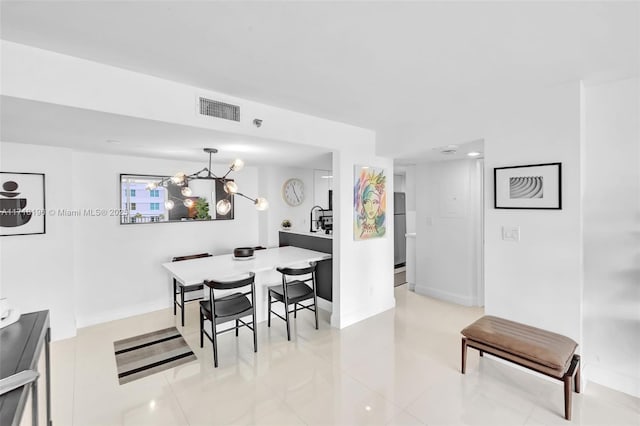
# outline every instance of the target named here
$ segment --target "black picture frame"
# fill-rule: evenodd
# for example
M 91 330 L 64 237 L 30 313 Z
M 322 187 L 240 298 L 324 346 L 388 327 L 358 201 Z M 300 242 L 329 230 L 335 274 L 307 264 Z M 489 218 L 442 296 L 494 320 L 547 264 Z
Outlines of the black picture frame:
M 138 178 L 152 182 L 156 182 L 168 177 L 160 174 L 156 175 L 125 173 L 119 174 L 119 220 L 121 225 L 160 223 L 196 223 L 212 221 L 229 220 L 234 220 L 235 203 L 233 196 L 228 196 L 224 190 L 224 183 L 234 179 L 228 179 L 224 180 L 220 178 L 214 179 L 215 183 L 214 186 L 215 200 L 211 200 L 209 208 L 211 216 L 209 219 L 195 219 L 188 213 L 188 209 L 183 206 L 180 202 L 188 198 L 195 202 L 199 196 L 191 196 L 185 197 L 180 192 L 182 186 L 176 185 L 169 181 L 165 188 L 170 198 L 176 203 L 174 209 L 165 212 L 164 206 L 159 214 L 166 214 L 166 219 L 158 220 L 133 220 L 131 213 L 127 208 L 124 198 L 125 188 L 123 184 L 124 180 L 131 178 L 135 179 Z M 218 214 L 215 210 L 215 203 L 223 198 L 229 198 L 231 205 L 230 211 L 225 215 Z M 135 190 L 147 191 L 143 185 Z
M 46 234 L 46 218 L 45 173 L 11 172 L 0 172 L 0 237 Z
M 494 168 L 494 209 L 552 210 L 562 210 L 562 162 L 536 164 Z

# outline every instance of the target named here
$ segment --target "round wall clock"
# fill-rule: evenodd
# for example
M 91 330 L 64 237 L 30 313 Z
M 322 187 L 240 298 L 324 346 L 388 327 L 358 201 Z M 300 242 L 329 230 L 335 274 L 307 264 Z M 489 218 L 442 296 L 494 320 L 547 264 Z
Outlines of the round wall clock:
M 305 196 L 304 191 L 304 185 L 303 181 L 297 178 L 291 178 L 286 181 L 283 185 L 282 190 L 282 196 L 284 200 L 288 205 L 293 206 L 298 206 L 302 204 L 304 200 Z

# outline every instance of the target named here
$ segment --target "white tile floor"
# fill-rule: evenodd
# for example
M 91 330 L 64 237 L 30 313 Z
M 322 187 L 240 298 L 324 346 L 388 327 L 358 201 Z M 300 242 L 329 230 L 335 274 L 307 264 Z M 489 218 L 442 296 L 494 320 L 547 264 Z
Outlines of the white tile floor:
M 116 376 L 113 341 L 178 324 L 170 309 L 81 329 L 75 338 L 52 344 L 53 419 L 56 426 L 123 425 L 347 425 L 366 424 L 419 425 L 472 424 L 495 425 L 640 425 L 640 400 L 590 383 L 584 394 L 574 394 L 573 422 L 566 422 L 563 417 L 562 383 L 545 380 L 486 357 L 480 361 L 476 351 L 470 350 L 466 376 L 459 373 L 460 329 L 483 314 L 481 309 L 463 307 L 419 296 L 402 286 L 395 289 L 397 308 L 340 331 L 329 327 L 327 314 L 322 317 L 320 330 L 313 329 L 311 312 L 301 313 L 293 330 L 294 340 L 288 343 L 283 322 L 276 320 L 268 330 L 265 322 L 259 325 L 259 352 L 253 354 L 251 333 L 243 328 L 237 341 L 233 333 L 223 334 L 219 340 L 220 368 L 213 369 L 211 346 L 206 340 L 204 350 L 199 349 L 197 302 L 187 308 L 187 326 L 181 331 L 200 360 L 120 386 Z

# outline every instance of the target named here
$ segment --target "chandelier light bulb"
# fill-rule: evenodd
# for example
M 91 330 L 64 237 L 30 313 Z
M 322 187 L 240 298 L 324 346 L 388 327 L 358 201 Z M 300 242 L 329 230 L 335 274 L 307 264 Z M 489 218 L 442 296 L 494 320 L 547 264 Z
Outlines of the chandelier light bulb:
M 229 166 L 231 170 L 235 171 L 239 171 L 243 169 L 244 165 L 244 161 L 240 159 L 235 159 L 231 164 L 230 166 Z
M 225 215 L 228 214 L 231 209 L 231 204 L 229 200 L 227 199 L 222 199 L 216 203 L 216 212 L 221 215 Z
M 260 211 L 263 211 L 268 209 L 269 204 L 266 198 L 260 197 L 258 197 L 254 202 L 256 209 Z
M 238 192 L 238 188 L 237 184 L 233 181 L 227 181 L 224 186 L 224 191 L 228 194 L 235 194 Z
M 181 194 L 186 197 L 188 197 L 192 195 L 192 191 L 190 187 L 186 186 L 188 187 L 183 187 L 181 190 Z
M 174 184 L 179 185 L 183 184 L 186 176 L 184 172 L 179 172 L 177 173 L 172 178 L 171 176 L 171 180 Z
M 166 209 L 169 210 L 173 209 L 174 205 L 174 201 L 170 200 L 166 200 L 164 204 Z
M 194 201 L 191 199 L 186 199 L 185 201 L 184 199 L 183 205 L 188 208 L 190 208 L 194 205 Z

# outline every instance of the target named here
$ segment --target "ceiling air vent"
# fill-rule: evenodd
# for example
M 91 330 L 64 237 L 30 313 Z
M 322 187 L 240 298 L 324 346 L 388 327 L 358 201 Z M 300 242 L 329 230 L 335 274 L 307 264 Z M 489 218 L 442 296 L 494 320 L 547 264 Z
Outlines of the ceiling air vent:
M 224 119 L 240 122 L 240 107 L 238 106 L 229 104 L 200 97 L 199 100 L 199 114 Z

